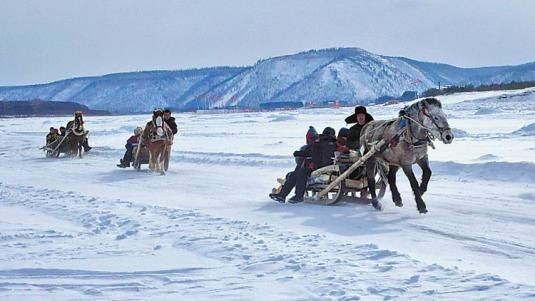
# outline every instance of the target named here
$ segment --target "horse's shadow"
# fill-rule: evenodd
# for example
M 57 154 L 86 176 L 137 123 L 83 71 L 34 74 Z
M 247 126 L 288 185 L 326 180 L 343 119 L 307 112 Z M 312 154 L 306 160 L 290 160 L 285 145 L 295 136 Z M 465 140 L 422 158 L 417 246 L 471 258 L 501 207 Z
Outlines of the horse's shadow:
M 304 203 L 298 204 L 282 204 L 272 201 L 257 209 L 257 211 L 263 211 L 272 214 L 280 215 L 284 219 L 305 219 L 301 225 L 322 229 L 323 231 L 345 236 L 354 236 L 376 234 L 397 232 L 401 230 L 397 224 L 410 219 L 410 216 L 401 216 L 395 212 L 383 211 L 379 212 L 370 205 L 368 201 L 359 200 L 355 202 L 342 202 L 333 206 L 328 206 Z

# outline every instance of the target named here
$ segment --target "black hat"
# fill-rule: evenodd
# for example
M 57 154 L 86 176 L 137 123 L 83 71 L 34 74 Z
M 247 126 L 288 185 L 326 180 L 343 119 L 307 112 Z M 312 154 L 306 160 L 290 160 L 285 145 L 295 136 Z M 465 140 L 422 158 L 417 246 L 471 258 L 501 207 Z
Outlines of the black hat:
M 356 123 L 358 122 L 357 117 L 358 114 L 365 114 L 366 118 L 365 124 L 366 123 L 373 120 L 373 117 L 369 114 L 364 106 L 358 106 L 356 107 L 355 108 L 355 113 L 349 116 L 345 119 L 345 122 L 348 124 Z
M 327 127 L 323 130 L 322 134 L 327 135 L 335 136 L 336 135 L 335 130 L 331 127 Z
M 171 113 L 171 110 L 167 108 L 164 110 L 162 111 L 165 113 Z
M 340 129 L 338 133 L 338 137 L 343 137 L 347 138 L 349 135 L 349 129 L 344 127 Z

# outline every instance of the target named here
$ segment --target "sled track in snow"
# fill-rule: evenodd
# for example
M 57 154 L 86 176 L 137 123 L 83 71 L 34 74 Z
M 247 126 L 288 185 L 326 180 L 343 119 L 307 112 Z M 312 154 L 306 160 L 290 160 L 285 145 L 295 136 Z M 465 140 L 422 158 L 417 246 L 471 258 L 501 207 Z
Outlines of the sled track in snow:
M 511 283 L 496 276 L 446 268 L 433 264 L 425 264 L 393 251 L 381 249 L 372 244 L 359 245 L 328 239 L 324 235 L 299 234 L 284 230 L 272 225 L 225 219 L 195 211 L 143 205 L 121 200 L 109 200 L 87 197 L 76 193 L 0 184 L 0 206 L 38 213 L 77 226 L 72 227 L 39 229 L 24 225 L 2 227 L 0 239 L 0 300 L 19 300 L 28 296 L 46 296 L 55 300 L 75 294 L 78 300 L 144 299 L 148 296 L 155 300 L 173 293 L 185 300 L 198 298 L 236 300 L 251 294 L 257 286 L 268 284 L 275 289 L 291 285 L 301 287 L 300 291 L 287 292 L 281 299 L 302 300 L 331 300 L 388 299 L 393 298 L 427 300 L 461 300 L 476 294 L 481 300 L 526 300 L 535 297 L 535 288 Z M 139 257 L 146 261 L 160 255 L 171 264 L 165 269 L 102 271 L 87 269 L 73 269 L 59 268 L 53 262 L 74 260 L 89 261 L 103 258 L 113 261 L 126 257 Z M 185 250 L 219 262 L 210 268 L 172 266 L 173 259 L 164 255 L 173 250 Z M 17 261 L 41 263 L 37 267 L 4 268 Z

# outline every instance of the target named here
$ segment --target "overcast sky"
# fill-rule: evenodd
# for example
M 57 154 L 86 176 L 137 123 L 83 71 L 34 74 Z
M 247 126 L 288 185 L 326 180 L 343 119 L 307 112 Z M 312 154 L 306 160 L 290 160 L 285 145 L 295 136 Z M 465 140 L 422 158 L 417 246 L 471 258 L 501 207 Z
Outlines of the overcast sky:
M 0 86 L 42 83 L 73 77 L 128 71 L 171 69 L 227 65 L 240 66 L 253 64 L 259 59 L 294 53 L 312 49 L 336 47 L 359 47 L 378 54 L 402 56 L 420 60 L 447 63 L 463 67 L 516 64 L 535 61 L 535 0 L 372 0 L 368 1 L 304 0 L 213 0 L 139 1 L 113 0 L 64 0 L 52 1 L 0 0 Z

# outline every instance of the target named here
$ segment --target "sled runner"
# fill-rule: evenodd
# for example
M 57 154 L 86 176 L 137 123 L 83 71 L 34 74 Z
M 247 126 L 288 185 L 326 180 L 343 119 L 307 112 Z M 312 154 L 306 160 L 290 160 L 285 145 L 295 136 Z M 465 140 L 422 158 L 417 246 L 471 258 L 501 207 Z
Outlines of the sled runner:
M 148 147 L 143 143 L 142 139 L 137 146 L 134 146 L 133 153 L 134 154 L 133 159 L 133 165 L 134 169 L 139 171 L 141 169 L 141 165 L 144 164 L 149 164 L 150 156 Z
M 380 141 L 367 153 L 360 158 L 355 151 L 348 154 L 336 154 L 333 165 L 327 166 L 314 171 L 309 178 L 305 197 L 305 202 L 327 205 L 332 205 L 343 199 L 346 201 L 368 200 L 367 196 L 368 184 L 364 167 L 367 160 L 375 154 L 383 145 L 385 141 Z M 385 194 L 387 183 L 387 167 L 378 162 L 375 167 L 376 188 L 378 191 L 378 199 L 381 199 Z

